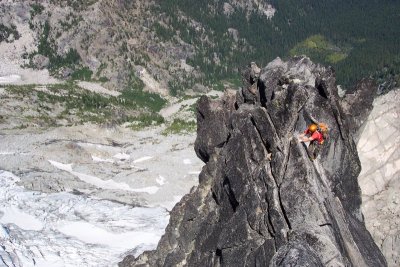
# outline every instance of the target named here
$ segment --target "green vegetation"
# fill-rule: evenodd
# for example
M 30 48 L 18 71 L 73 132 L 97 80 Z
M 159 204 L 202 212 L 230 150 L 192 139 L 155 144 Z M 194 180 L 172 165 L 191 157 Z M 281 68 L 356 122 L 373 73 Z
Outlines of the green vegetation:
M 105 63 L 101 63 L 98 69 L 97 70 L 96 75 L 98 78 L 101 74 L 103 70 L 107 68 L 107 64 Z
M 129 121 L 128 119 L 127 122 L 131 122 L 131 124 L 130 128 L 132 128 L 134 130 L 139 130 L 149 126 L 155 125 L 159 125 L 163 123 L 164 123 L 164 119 L 161 115 L 154 113 L 150 113 L 152 114 L 143 114 L 136 117 L 131 117 Z
M 37 15 L 41 15 L 44 10 L 44 6 L 39 3 L 34 3 L 30 5 L 31 7 L 30 13 L 31 17 L 32 18 L 36 16 Z
M 68 83 L 48 85 L 44 87 L 37 87 L 37 85 L 25 85 L 19 86 L 9 85 L 4 87 L 6 91 L 17 99 L 33 99 L 34 103 L 28 107 L 33 111 L 40 114 L 36 116 L 26 116 L 27 122 L 33 122 L 39 125 L 55 126 L 59 120 L 67 120 L 71 124 L 88 122 L 101 123 L 109 123 L 122 124 L 126 122 L 131 123 L 133 129 L 137 129 L 149 126 L 164 123 L 164 118 L 157 113 L 166 102 L 158 95 L 139 91 L 139 93 L 132 90 L 127 90 L 117 97 L 103 95 L 83 89 L 78 86 L 73 82 Z
M 0 43 L 4 41 L 8 42 L 8 38 L 12 35 L 13 35 L 14 39 L 17 40 L 21 37 L 20 36 L 17 30 L 15 25 L 7 26 L 3 24 L 0 24 Z
M 44 56 L 53 57 L 54 52 L 55 53 L 53 45 L 49 39 L 50 29 L 50 25 L 48 21 L 46 21 L 43 27 L 41 36 L 39 40 L 38 49 L 38 53 L 44 55 Z
M 194 114 L 195 116 L 197 113 L 197 102 L 195 103 L 191 105 L 190 105 L 188 110 Z
M 213 89 L 219 91 L 223 91 L 225 87 L 224 86 L 223 82 L 221 81 L 214 83 L 212 86 Z
M 122 91 L 120 98 L 123 104 L 128 106 L 133 104 L 139 108 L 146 109 L 154 113 L 159 111 L 163 108 L 167 101 L 159 95 L 155 93 L 147 92 L 144 91 L 144 83 L 133 73 L 130 74 L 129 84 L 126 89 Z
M 63 31 L 67 31 L 73 28 L 78 26 L 79 24 L 79 22 L 83 21 L 83 17 L 81 15 L 77 16 L 72 12 L 71 12 L 66 16 L 65 21 L 61 21 L 61 19 L 59 22 Z
M 120 96 L 120 99 L 124 99 L 123 100 L 122 104 L 125 106 L 133 105 L 138 107 L 141 108 L 145 108 L 151 111 L 152 112 L 157 112 L 161 110 L 164 106 L 166 104 L 166 100 L 164 99 L 159 95 L 155 93 L 146 92 L 140 89 L 125 89 Z
M 238 8 L 228 17 L 223 14 L 223 1 L 169 0 L 161 1 L 156 11 L 168 17 L 164 22 L 168 27 L 154 25 L 155 31 L 162 36 L 166 35 L 165 30 L 176 32 L 182 40 L 195 46 L 197 52 L 186 62 L 204 72 L 204 76 L 195 78 L 196 82 L 200 82 L 206 85 L 216 84 L 221 81 L 232 79 L 238 76 L 237 70 L 252 61 L 256 61 L 259 66 L 264 66 L 270 61 L 277 57 L 286 58 L 292 54 L 303 53 L 310 56 L 312 60 L 325 64 L 332 65 L 336 70 L 338 82 L 346 86 L 350 86 L 360 78 L 382 72 L 391 73 L 393 78 L 400 73 L 400 67 L 395 60 L 399 57 L 400 45 L 399 33 L 400 31 L 400 2 L 391 0 L 373 1 L 338 0 L 289 0 L 285 1 L 271 0 L 270 2 L 277 10 L 274 17 L 270 19 L 256 12 L 248 14 Z M 239 38 L 236 42 L 228 32 L 229 27 L 235 29 L 239 32 Z M 174 84 L 172 92 L 179 91 L 179 86 Z M 216 55 L 219 60 L 218 65 L 215 61 Z
M 187 74 L 180 74 L 180 75 L 175 78 L 175 79 L 168 82 L 168 86 L 170 94 L 173 96 L 182 96 L 184 95 L 186 90 L 192 88 L 195 84 L 197 80 L 197 79 Z
M 64 5 L 72 7 L 73 9 L 77 11 L 81 11 L 88 7 L 89 6 L 97 2 L 99 0 L 50 0 L 50 3 L 60 5 Z
M 79 63 L 81 59 L 79 54 L 78 53 L 75 49 L 69 49 L 69 50 L 65 56 L 61 56 L 53 54 L 53 55 L 50 59 L 51 69 L 55 70 L 60 68 L 63 67 L 69 67 L 73 69 L 75 69 Z M 86 69 L 88 68 L 83 68 Z
M 169 93 L 173 96 L 178 96 L 178 94 L 182 94 L 183 93 L 185 88 L 177 81 L 176 80 L 174 81 L 169 81 L 168 83 Z
M 165 129 L 163 133 L 164 135 L 173 134 L 183 134 L 192 132 L 196 131 L 197 127 L 197 125 L 195 121 L 187 121 L 180 119 L 174 119 L 172 123 Z
M 173 38 L 174 34 L 175 34 L 173 30 L 169 29 L 165 26 L 160 24 L 160 23 L 157 22 L 153 24 L 152 29 L 156 34 L 156 36 L 162 40 L 163 41 L 167 41 Z
M 301 42 L 298 44 L 292 49 L 291 49 L 289 53 L 291 56 L 300 55 L 307 55 L 311 57 L 315 60 L 319 62 L 327 62 L 331 64 L 334 64 L 345 59 L 347 57 L 347 53 L 344 53 L 342 49 L 338 47 L 327 41 L 325 37 L 321 35 L 314 35 Z
M 42 33 L 40 37 L 38 47 L 38 51 L 27 56 L 32 59 L 36 54 L 40 54 L 45 56 L 49 58 L 49 70 L 53 75 L 57 75 L 59 70 L 62 68 L 70 68 L 73 72 L 73 78 L 80 78 L 82 77 L 86 80 L 91 78 L 92 72 L 87 68 L 82 67 L 79 65 L 81 58 L 78 52 L 74 49 L 69 49 L 67 53 L 63 56 L 57 54 L 56 46 L 54 41 L 50 35 L 51 28 L 49 22 L 50 21 L 46 21 L 42 28 Z
M 93 73 L 89 68 L 85 67 L 76 70 L 72 73 L 71 78 L 74 80 L 90 81 L 93 74 Z
M 339 52 L 334 52 L 334 53 L 327 55 L 326 59 L 324 60 L 330 63 L 335 64 L 343 60 L 347 57 L 347 54 Z
M 102 83 L 108 82 L 110 80 L 106 77 L 102 76 L 103 77 L 100 77 L 96 80 Z

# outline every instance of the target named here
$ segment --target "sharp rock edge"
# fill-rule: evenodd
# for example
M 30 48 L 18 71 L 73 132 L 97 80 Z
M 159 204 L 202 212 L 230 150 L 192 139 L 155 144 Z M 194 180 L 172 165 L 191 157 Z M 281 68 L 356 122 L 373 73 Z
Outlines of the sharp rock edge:
M 128 256 L 118 265 L 123 267 L 134 266 L 387 266 L 385 259 L 366 229 L 360 209 L 361 196 L 357 178 L 361 168 L 354 140 L 362 119 L 369 114 L 371 100 L 366 99 L 374 94 L 359 93 L 364 99 L 353 98 L 345 102 L 346 106 L 342 107 L 343 102 L 338 96 L 334 70 L 312 63 L 307 57 L 295 57 L 286 62 L 278 58 L 261 69 L 252 64 L 243 73 L 244 86 L 238 91 L 226 91 L 224 96 L 216 101 L 204 96 L 198 101 L 198 135 L 195 144 L 196 153 L 206 163 L 200 175 L 198 187 L 180 201 L 172 210 L 169 224 L 155 251 L 146 252 L 136 258 Z M 297 142 L 297 136 L 312 122 L 323 122 L 329 125 L 329 135 L 316 161 L 309 161 L 305 144 Z M 354 88 L 373 89 L 373 84 L 364 81 L 363 85 Z M 352 108 L 357 110 L 352 117 L 347 115 Z

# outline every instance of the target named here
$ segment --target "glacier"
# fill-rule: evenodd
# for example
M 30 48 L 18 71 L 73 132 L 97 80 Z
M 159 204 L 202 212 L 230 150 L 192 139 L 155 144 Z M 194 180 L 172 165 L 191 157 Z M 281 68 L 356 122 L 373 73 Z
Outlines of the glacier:
M 125 204 L 64 192 L 51 193 L 49 194 L 26 190 L 17 184 L 20 179 L 12 173 L 5 171 L 0 171 L 0 266 L 38 266 L 42 267 L 49 266 L 55 267 L 60 266 L 114 266 L 128 252 L 137 255 L 146 250 L 155 248 L 169 220 L 169 213 L 164 207 L 133 207 Z

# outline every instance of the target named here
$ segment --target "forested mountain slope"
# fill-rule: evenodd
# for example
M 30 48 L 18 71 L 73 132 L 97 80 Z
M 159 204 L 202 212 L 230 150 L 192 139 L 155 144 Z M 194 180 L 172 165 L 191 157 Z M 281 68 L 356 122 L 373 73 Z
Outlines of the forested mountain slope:
M 268 16 L 256 9 L 249 12 L 233 4 L 227 9 L 227 2 L 221 1 L 166 0 L 160 2 L 160 10 L 169 16 L 169 25 L 181 32 L 181 36 L 185 41 L 196 44 L 196 56 L 191 59 L 191 64 L 200 66 L 205 73 L 220 79 L 231 76 L 235 78 L 235 69 L 256 58 L 265 60 L 258 65 L 264 65 L 277 56 L 284 57 L 296 54 L 306 54 L 314 60 L 334 66 L 338 71 L 338 79 L 340 84 L 349 85 L 361 77 L 372 74 L 378 78 L 398 76 L 400 68 L 400 45 L 398 33 L 400 29 L 399 15 L 400 11 L 400 2 L 387 0 L 381 1 L 358 1 L 328 0 L 316 1 L 308 0 L 268 1 L 275 10 L 273 17 Z M 192 27 L 187 27 L 187 23 L 180 23 L 182 17 L 186 19 Z
M 26 44 L 26 50 L 20 55 L 25 61 L 25 66 L 49 69 L 53 75 L 65 78 L 92 80 L 102 83 L 107 87 L 119 90 L 130 89 L 140 90 L 144 87 L 161 94 L 168 92 L 173 95 L 184 94 L 188 89 L 203 92 L 208 88 L 240 87 L 239 70 L 251 60 L 262 66 L 278 56 L 284 58 L 295 55 L 305 54 L 315 61 L 332 66 L 337 70 L 338 84 L 349 87 L 357 80 L 366 76 L 376 77 L 385 90 L 398 83 L 400 70 L 400 14 L 400 2 L 391 0 L 368 0 L 364 1 L 344 0 L 289 0 L 285 1 L 269 0 L 203 0 L 168 0 L 138 1 L 116 0 L 112 1 L 96 0 L 48 0 L 44 1 L 24 1 L 2 2 L 0 6 L 0 43 L 21 41 L 28 33 L 33 36 L 33 44 Z

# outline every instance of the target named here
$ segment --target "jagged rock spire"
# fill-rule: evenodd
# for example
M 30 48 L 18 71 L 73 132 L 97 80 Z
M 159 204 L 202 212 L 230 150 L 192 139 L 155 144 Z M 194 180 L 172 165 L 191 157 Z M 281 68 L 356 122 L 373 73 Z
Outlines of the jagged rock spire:
M 357 178 L 360 171 L 360 164 L 354 142 L 339 101 L 333 69 L 313 64 L 308 58 L 300 57 L 284 62 L 278 58 L 261 70 L 256 82 L 257 86 L 256 97 L 250 100 L 245 92 L 254 82 L 250 69 L 246 72 L 252 80 L 236 93 L 227 91 L 222 99 L 216 101 L 203 96 L 198 103 L 198 135 L 195 146 L 196 153 L 206 164 L 199 177 L 199 185 L 172 209 L 170 222 L 155 251 L 146 252 L 136 259 L 131 256 L 126 257 L 119 266 L 386 266 L 385 260 L 366 229 L 360 209 L 361 199 Z M 308 158 L 305 145 L 297 140 L 297 136 L 310 122 L 323 122 L 329 125 L 329 135 L 317 160 L 312 161 Z

